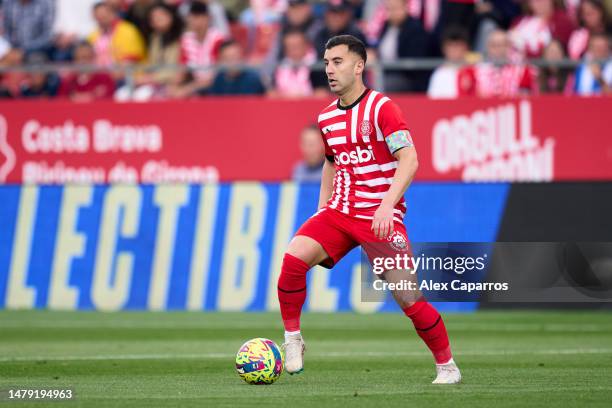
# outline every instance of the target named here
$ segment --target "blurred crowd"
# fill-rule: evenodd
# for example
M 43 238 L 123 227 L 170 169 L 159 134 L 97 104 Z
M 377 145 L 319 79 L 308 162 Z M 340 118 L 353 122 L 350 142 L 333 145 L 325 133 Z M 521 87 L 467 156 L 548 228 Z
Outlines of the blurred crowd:
M 353 34 L 368 45 L 368 61 L 386 63 L 382 75 L 375 75 L 371 69 L 366 79 L 372 85 L 382 79 L 385 92 L 421 92 L 435 98 L 454 98 L 464 95 L 509 97 L 522 94 L 555 93 L 590 95 L 609 93 L 612 86 L 611 19 L 612 0 L 173 0 L 0 0 L 0 68 L 8 68 L 0 72 L 0 98 L 58 97 L 79 101 L 107 99 L 144 101 L 148 100 L 203 97 L 209 95 L 265 95 L 281 98 L 295 98 L 329 94 L 325 73 L 312 67 L 322 58 L 326 41 L 336 34 Z M 393 62 L 416 58 L 441 58 L 444 62 L 435 69 L 407 70 Z M 52 72 L 17 70 L 21 66 L 36 67 L 60 62 L 62 68 Z M 566 59 L 573 60 L 576 64 L 559 64 Z M 69 69 L 73 63 L 82 68 Z

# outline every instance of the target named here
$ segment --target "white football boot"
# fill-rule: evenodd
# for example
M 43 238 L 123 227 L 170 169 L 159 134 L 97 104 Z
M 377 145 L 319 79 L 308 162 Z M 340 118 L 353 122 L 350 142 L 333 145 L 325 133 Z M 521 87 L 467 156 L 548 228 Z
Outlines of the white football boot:
M 305 344 L 301 335 L 301 333 L 285 334 L 285 342 L 282 346 L 285 353 L 285 370 L 291 375 L 301 373 L 303 370 L 304 360 Z
M 448 363 L 444 364 L 436 364 L 437 377 L 431 384 L 456 384 L 461 382 L 461 374 L 459 369 L 455 362 L 451 359 Z

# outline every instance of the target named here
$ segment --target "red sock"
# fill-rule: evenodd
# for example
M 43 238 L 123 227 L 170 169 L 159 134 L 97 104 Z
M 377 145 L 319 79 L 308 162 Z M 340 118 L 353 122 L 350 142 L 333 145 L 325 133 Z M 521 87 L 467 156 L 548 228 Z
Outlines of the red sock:
M 285 254 L 283 260 L 281 273 L 278 282 L 278 295 L 283 322 L 286 331 L 300 331 L 300 318 L 302 307 L 306 298 L 306 274 L 310 267 L 302 260 L 289 254 Z
M 449 341 L 446 329 L 442 318 L 435 308 L 429 303 L 425 301 L 418 301 L 413 305 L 402 310 L 411 319 L 418 334 L 431 351 L 437 364 L 443 364 L 448 362 L 452 357 Z

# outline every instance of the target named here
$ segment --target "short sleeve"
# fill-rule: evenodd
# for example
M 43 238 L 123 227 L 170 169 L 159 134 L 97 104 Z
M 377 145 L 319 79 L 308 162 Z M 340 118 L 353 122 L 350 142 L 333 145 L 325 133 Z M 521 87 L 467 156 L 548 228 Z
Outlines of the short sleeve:
M 381 106 L 378 118 L 378 123 L 379 127 L 382 132 L 384 137 L 386 137 L 400 130 L 408 130 L 408 126 L 404 119 L 401 111 L 397 105 L 392 101 L 388 101 Z

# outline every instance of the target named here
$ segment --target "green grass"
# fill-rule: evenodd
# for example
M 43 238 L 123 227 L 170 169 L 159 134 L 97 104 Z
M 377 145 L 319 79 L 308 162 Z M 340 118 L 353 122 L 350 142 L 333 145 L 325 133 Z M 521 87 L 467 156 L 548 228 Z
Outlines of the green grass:
M 15 312 L 1 311 L 0 316 L 0 390 L 15 386 L 25 388 L 71 387 L 75 392 L 76 400 L 64 403 L 0 402 L 0 406 L 141 407 L 174 406 L 178 407 L 313 406 L 392 406 L 437 407 L 570 406 L 609 407 L 612 400 L 612 314 L 600 312 L 486 312 L 445 316 L 456 358 L 462 369 L 465 382 L 457 386 L 435 386 L 430 384 L 434 374 L 432 358 L 414 332 L 408 319 L 398 314 L 359 315 L 349 314 L 305 314 L 302 325 L 307 345 L 305 372 L 298 376 L 284 375 L 272 386 L 250 386 L 240 380 L 233 366 L 235 352 L 244 341 L 253 337 L 268 337 L 280 343 L 282 332 L 278 314 L 210 313 L 131 313 Z

